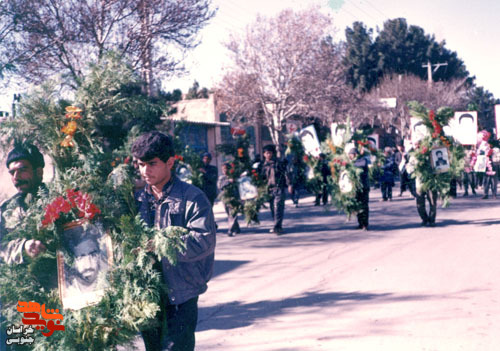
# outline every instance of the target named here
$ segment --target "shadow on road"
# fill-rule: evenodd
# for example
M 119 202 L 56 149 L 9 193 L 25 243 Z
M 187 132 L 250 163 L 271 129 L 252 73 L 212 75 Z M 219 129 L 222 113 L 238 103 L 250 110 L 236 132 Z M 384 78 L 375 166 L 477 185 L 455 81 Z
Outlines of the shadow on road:
M 243 245 L 247 245 L 256 248 L 269 248 L 287 246 L 309 246 L 324 242 L 334 242 L 345 243 L 374 240 L 378 240 L 391 235 L 395 232 L 406 229 L 433 230 L 449 226 L 472 224 L 485 226 L 489 225 L 500 224 L 500 219 L 496 219 L 476 221 L 467 219 L 449 219 L 444 217 L 448 214 L 470 210 L 488 208 L 497 204 L 500 200 L 481 200 L 479 196 L 451 199 L 449 208 L 442 208 L 439 202 L 435 228 L 422 227 L 414 199 L 407 197 L 396 198 L 391 202 L 381 202 L 377 196 L 370 201 L 370 223 L 368 232 L 363 232 L 356 229 L 357 225 L 356 215 L 348 221 L 345 214 L 337 210 L 332 206 L 314 206 L 309 198 L 297 208 L 287 203 L 283 224 L 285 234 L 279 237 L 268 233 L 273 224 L 269 209 L 264 209 L 259 215 L 262 224 L 246 226 L 241 215 L 240 219 L 242 233 L 232 240 L 236 240 Z M 223 217 L 217 221 L 226 227 L 227 219 Z M 269 240 L 261 240 L 265 238 Z
M 355 305 L 394 302 L 417 301 L 438 298 L 442 298 L 442 296 L 427 295 L 396 295 L 389 293 L 347 292 L 336 292 L 326 293 L 310 292 L 303 296 L 290 298 L 283 300 L 271 300 L 245 304 L 238 301 L 230 302 L 225 304 L 209 307 L 201 307 L 199 310 L 199 319 L 197 331 L 201 331 L 214 329 L 225 330 L 238 328 L 252 325 L 256 320 L 263 319 L 281 314 L 292 313 L 294 308 L 305 308 L 309 309 L 318 308 L 332 307 L 337 305 L 343 308 Z
M 243 265 L 251 262 L 252 261 L 247 261 L 225 260 L 218 260 L 216 259 L 214 263 L 214 269 L 212 278 L 223 274 L 238 268 Z

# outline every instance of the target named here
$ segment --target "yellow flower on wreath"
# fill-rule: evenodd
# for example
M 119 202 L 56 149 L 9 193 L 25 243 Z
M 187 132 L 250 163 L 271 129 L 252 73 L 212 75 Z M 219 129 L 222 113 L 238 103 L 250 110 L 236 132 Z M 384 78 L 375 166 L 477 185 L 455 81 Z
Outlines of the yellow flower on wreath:
M 77 107 L 73 106 L 68 106 L 65 108 L 66 112 L 65 116 L 66 118 L 75 119 L 81 119 L 81 115 L 80 114 L 83 110 Z
M 67 135 L 64 139 L 60 144 L 63 147 L 74 147 L 75 145 L 73 141 L 72 135 Z
M 69 121 L 61 130 L 61 132 L 68 135 L 68 136 L 72 136 L 75 134 L 77 127 L 77 123 L 74 121 Z

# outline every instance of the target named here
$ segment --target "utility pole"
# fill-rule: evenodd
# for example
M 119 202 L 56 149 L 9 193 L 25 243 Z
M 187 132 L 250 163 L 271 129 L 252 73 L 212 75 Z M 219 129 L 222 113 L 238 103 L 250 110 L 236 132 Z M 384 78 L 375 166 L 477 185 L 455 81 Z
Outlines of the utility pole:
M 16 116 L 16 101 L 18 104 L 19 100 L 20 102 L 21 96 L 20 94 L 15 94 L 13 95 L 12 112 L 12 118 L 15 118 Z
M 427 63 L 428 64 L 422 65 L 422 67 L 427 68 L 428 78 L 428 87 L 431 88 L 432 86 L 433 81 L 432 74 L 436 72 L 441 66 L 446 66 L 449 64 L 447 63 L 442 63 L 432 64 L 432 66 L 429 59 Z M 434 70 L 432 70 L 432 68 L 434 65 Z

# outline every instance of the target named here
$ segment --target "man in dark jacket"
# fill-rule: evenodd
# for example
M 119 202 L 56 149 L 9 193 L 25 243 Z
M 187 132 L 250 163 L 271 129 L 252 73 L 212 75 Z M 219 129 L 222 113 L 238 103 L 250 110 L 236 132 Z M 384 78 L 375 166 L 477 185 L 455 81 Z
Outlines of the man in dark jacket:
M 300 189 L 305 182 L 303 171 L 303 166 L 301 161 L 297 155 L 293 155 L 290 162 L 287 165 L 287 170 L 288 178 L 290 182 L 288 189 L 290 196 L 295 206 L 298 207 L 298 205 L 300 194 Z
M 328 178 L 331 174 L 330 169 L 326 160 L 326 156 L 324 153 L 320 153 L 317 167 L 317 171 L 321 174 L 322 180 L 321 188 L 320 192 L 316 194 L 315 202 L 315 206 L 319 206 L 321 202 L 325 206 L 328 202 L 328 195 L 329 189 L 328 182 Z
M 198 296 L 205 291 L 213 270 L 215 243 L 215 223 L 211 205 L 205 194 L 199 189 L 176 178 L 172 168 L 175 162 L 172 141 L 168 136 L 158 132 L 149 132 L 139 137 L 132 146 L 132 154 L 138 161 L 139 170 L 146 183 L 145 187 L 136 194 L 136 200 L 141 218 L 150 226 L 161 228 L 172 226 L 179 226 L 189 230 L 189 234 L 184 237 L 186 248 L 184 253 L 179 254 L 177 265 L 171 266 L 165 257 L 157 265 L 169 290 L 167 296 L 161 296 L 162 302 L 161 310 L 157 316 L 159 327 L 142 332 L 146 350 L 194 350 L 198 308 Z M 163 324 L 168 327 L 162 329 Z
M 392 188 L 394 185 L 394 166 L 395 164 L 394 157 L 392 154 L 392 148 L 386 147 L 384 151 L 385 161 L 382 167 L 383 173 L 381 179 L 381 189 L 382 193 L 383 201 L 388 201 L 386 200 L 392 201 Z
M 210 164 L 212 157 L 210 153 L 206 152 L 202 156 L 203 167 L 199 168 L 202 173 L 203 182 L 202 189 L 206 195 L 210 202 L 213 207 L 214 203 L 217 196 L 217 187 L 218 171 L 217 167 Z
M 354 166 L 360 168 L 362 171 L 360 175 L 360 179 L 361 187 L 356 193 L 356 198 L 361 204 L 361 210 L 357 213 L 358 225 L 358 229 L 368 230 L 369 220 L 369 190 L 370 192 L 368 161 L 367 157 L 362 155 L 360 156 L 358 151 L 356 148 L 352 148 L 348 154 L 350 159 L 354 162 Z
M 283 233 L 282 225 L 284 214 L 285 190 L 289 182 L 286 170 L 286 163 L 276 158 L 276 149 L 274 145 L 266 145 L 263 149 L 264 160 L 260 171 L 261 179 L 265 180 L 267 183 L 269 199 L 271 213 L 274 221 L 274 225 L 270 232 L 279 235 Z

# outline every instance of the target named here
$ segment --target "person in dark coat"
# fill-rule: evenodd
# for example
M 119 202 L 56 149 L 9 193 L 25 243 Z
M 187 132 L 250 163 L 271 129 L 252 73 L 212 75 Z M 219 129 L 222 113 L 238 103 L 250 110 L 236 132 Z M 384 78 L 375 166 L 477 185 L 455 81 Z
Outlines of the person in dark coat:
M 315 202 L 315 206 L 319 206 L 321 203 L 325 206 L 328 202 L 328 176 L 332 175 L 326 160 L 326 156 L 323 152 L 319 156 L 319 161 L 317 166 L 322 177 L 321 192 L 316 195 Z
M 212 157 L 210 153 L 206 152 L 202 156 L 203 167 L 200 168 L 200 170 L 203 174 L 202 178 L 203 180 L 202 189 L 206 195 L 210 202 L 213 207 L 215 200 L 217 196 L 217 187 L 218 171 L 217 167 L 210 164 Z
M 305 182 L 304 177 L 303 170 L 304 168 L 301 161 L 297 156 L 298 155 L 293 155 L 290 162 L 287 165 L 287 172 L 290 183 L 288 190 L 293 203 L 294 203 L 295 207 L 298 207 L 299 200 L 300 194 L 300 189 Z
M 360 179 L 361 187 L 357 190 L 356 194 L 356 198 L 361 204 L 361 208 L 357 215 L 358 223 L 358 229 L 368 230 L 369 222 L 369 193 L 370 189 L 369 176 L 369 170 L 368 166 L 369 162 L 367 158 L 362 155 L 361 156 L 356 148 L 352 148 L 348 154 L 350 159 L 354 162 L 354 166 L 360 168 L 362 171 L 360 175 Z
M 276 149 L 274 145 L 266 145 L 263 149 L 264 159 L 260 168 L 260 177 L 267 182 L 270 208 L 274 222 L 274 227 L 269 231 L 280 236 L 283 232 L 282 224 L 284 215 L 285 191 L 286 188 L 289 183 L 286 170 L 286 162 L 285 162 L 276 158 Z
M 383 198 L 383 201 L 388 201 L 386 200 L 392 201 L 392 188 L 394 185 L 394 169 L 395 163 L 394 158 L 391 147 L 386 147 L 384 151 L 385 161 L 382 167 L 381 185 L 381 189 Z
M 142 135 L 135 140 L 130 151 L 137 160 L 140 173 L 147 185 L 135 194 L 137 209 L 142 220 L 150 227 L 161 229 L 170 226 L 177 226 L 187 229 L 190 233 L 182 237 L 185 247 L 184 251 L 178 253 L 176 265 L 171 265 L 165 256 L 156 262 L 155 266 L 168 288 L 157 292 L 160 297 L 160 309 L 155 317 L 157 324 L 149 329 L 141 331 L 147 351 L 167 350 L 176 351 L 195 351 L 195 333 L 198 316 L 198 297 L 207 290 L 207 282 L 211 277 L 213 270 L 216 235 L 215 223 L 211 204 L 202 190 L 177 178 L 173 169 L 175 162 L 173 145 L 170 137 L 162 133 L 154 131 Z

